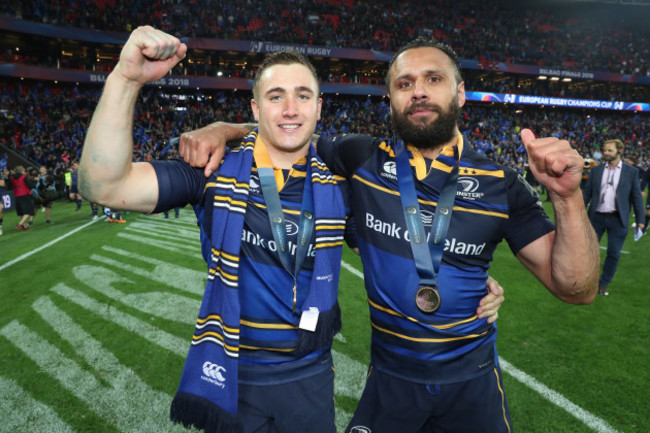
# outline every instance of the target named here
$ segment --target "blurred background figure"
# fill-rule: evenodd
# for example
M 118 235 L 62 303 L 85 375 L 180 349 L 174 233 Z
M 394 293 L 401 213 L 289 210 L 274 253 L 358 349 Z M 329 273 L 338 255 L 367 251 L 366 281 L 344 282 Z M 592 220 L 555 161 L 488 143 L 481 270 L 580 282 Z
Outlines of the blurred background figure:
M 2 199 L 4 192 L 7 187 L 7 183 L 9 182 L 9 169 L 3 168 L 0 173 L 0 235 L 4 234 L 2 230 L 3 219 L 3 215 L 4 203 Z
M 639 172 L 637 168 L 621 161 L 625 146 L 620 139 L 606 140 L 602 147 L 602 156 L 603 164 L 597 166 L 590 170 L 591 173 L 583 191 L 585 206 L 590 204 L 588 212 L 589 218 L 599 239 L 607 232 L 607 252 L 599 282 L 599 294 L 605 296 L 609 295 L 608 287 L 615 275 L 624 242 L 627 236 L 631 207 L 633 207 L 636 219 L 637 228 L 641 230 L 645 227 L 645 216 L 640 187 Z
M 104 207 L 104 214 L 108 217 L 107 221 L 110 223 L 126 223 L 126 220 L 123 219 L 121 214 L 120 211 L 116 210 L 106 207 Z
M 35 203 L 35 213 L 37 213 L 39 206 L 43 212 L 44 211 L 47 224 L 52 224 L 51 217 L 51 211 L 52 203 L 57 200 L 60 196 L 59 192 L 56 187 L 56 178 L 47 167 L 41 166 L 39 169 L 39 173 L 35 188 L 31 191 L 37 191 L 37 196 L 34 201 Z
M 174 210 L 175 218 L 179 218 L 180 207 L 175 207 Z M 167 220 L 169 217 L 169 211 L 166 210 L 162 213 L 164 213 L 164 216 Z
M 29 229 L 27 222 L 30 217 L 33 219 L 34 213 L 34 205 L 31 191 L 34 186 L 34 184 L 25 171 L 24 167 L 19 165 L 15 167 L 10 178 L 11 186 L 14 192 L 16 207 L 16 211 L 20 219 L 16 226 L 21 231 L 28 231 Z
M 78 164 L 76 161 L 72 163 L 70 170 L 65 174 L 69 180 L 69 198 L 77 204 L 76 211 L 78 211 L 81 209 L 82 201 L 82 197 L 78 189 Z

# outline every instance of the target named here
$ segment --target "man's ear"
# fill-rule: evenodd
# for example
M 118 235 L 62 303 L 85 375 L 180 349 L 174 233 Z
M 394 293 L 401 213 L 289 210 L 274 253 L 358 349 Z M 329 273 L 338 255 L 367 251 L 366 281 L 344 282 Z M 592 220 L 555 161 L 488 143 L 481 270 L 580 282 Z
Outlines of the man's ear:
M 317 106 L 318 104 L 317 113 L 317 120 L 320 120 L 321 118 L 322 102 L 322 98 L 318 98 Z
M 255 99 L 251 99 L 251 107 L 254 117 L 255 121 L 259 123 L 259 108 L 256 100 Z
M 458 90 L 457 88 L 458 94 L 459 107 L 463 107 L 466 101 L 466 95 L 465 90 L 464 81 L 458 84 Z

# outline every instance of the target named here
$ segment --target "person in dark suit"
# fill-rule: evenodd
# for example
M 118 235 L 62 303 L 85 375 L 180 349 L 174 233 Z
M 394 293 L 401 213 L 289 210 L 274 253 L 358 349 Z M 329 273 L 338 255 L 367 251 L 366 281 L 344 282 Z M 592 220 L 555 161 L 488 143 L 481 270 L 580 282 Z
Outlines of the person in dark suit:
M 645 226 L 645 217 L 638 170 L 634 167 L 622 161 L 621 157 L 624 151 L 624 145 L 621 140 L 613 139 L 605 142 L 602 147 L 602 151 L 604 163 L 593 168 L 583 190 L 585 205 L 589 205 L 588 215 L 599 240 L 606 230 L 608 235 L 607 255 L 599 281 L 599 295 L 609 295 L 608 286 L 614 277 L 621 252 L 628 230 L 631 206 L 633 206 L 637 225 L 641 231 Z

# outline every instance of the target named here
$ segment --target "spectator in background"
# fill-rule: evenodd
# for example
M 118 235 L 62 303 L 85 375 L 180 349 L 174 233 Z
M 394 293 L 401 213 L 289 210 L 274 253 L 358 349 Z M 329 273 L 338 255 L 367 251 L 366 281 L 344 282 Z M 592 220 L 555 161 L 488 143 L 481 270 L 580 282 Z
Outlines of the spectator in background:
M 178 157 L 177 147 L 171 147 L 168 149 L 166 149 L 166 153 L 159 159 L 168 159 L 166 160 L 174 159 Z M 174 207 L 174 216 L 176 219 L 179 218 L 180 212 L 180 207 Z M 169 218 L 169 210 L 164 210 L 163 212 L 165 220 Z M 178 140 L 174 139 L 174 146 L 178 146 Z
M 533 106 L 491 105 L 480 103 L 467 103 L 459 127 L 464 136 L 471 140 L 479 151 L 507 166 L 515 167 L 524 160 L 525 154 L 519 151 L 521 143 L 518 137 L 518 125 L 537 125 L 539 136 L 551 136 L 569 140 L 582 155 L 590 157 L 607 136 L 607 131 L 616 130 L 619 137 L 641 161 L 650 157 L 647 144 L 650 139 L 650 124 L 647 113 L 636 113 L 601 110 L 559 109 L 550 110 Z M 100 93 L 95 86 L 80 86 L 78 97 L 64 84 L 48 87 L 41 83 L 19 82 L 12 84 L 6 82 L 0 83 L 0 105 L 16 106 L 16 117 L 7 124 L 11 130 L 17 131 L 16 136 L 30 136 L 31 122 L 17 122 L 18 118 L 31 118 L 43 125 L 45 138 L 37 140 L 25 155 L 33 159 L 38 157 L 36 150 L 42 148 L 47 165 L 69 166 L 64 163 L 66 157 L 74 159 L 86 131 L 89 114 L 75 121 L 63 119 L 55 122 L 56 113 L 46 107 L 67 106 L 74 112 L 81 113 L 95 103 Z M 182 90 L 187 98 L 184 103 L 187 111 L 178 111 L 168 108 L 179 102 L 172 102 L 175 90 L 146 88 L 141 92 L 134 119 L 135 159 L 144 161 L 147 154 L 156 155 L 165 142 L 165 137 L 172 137 L 215 121 L 235 122 L 250 121 L 248 102 L 250 97 L 248 92 Z M 331 136 L 351 131 L 376 136 L 391 136 L 388 98 L 325 94 L 323 98 L 323 108 L 317 130 L 321 135 Z M 20 104 L 24 97 L 18 86 L 30 95 L 30 99 L 41 106 L 37 116 L 28 104 Z M 65 140 L 55 139 L 48 146 L 48 137 L 64 136 L 67 130 L 68 136 Z M 23 139 L 16 139 L 14 143 L 21 143 Z
M 14 192 L 16 208 L 16 212 L 20 219 L 16 226 L 21 231 L 28 231 L 29 227 L 26 223 L 30 217 L 33 218 L 34 214 L 34 204 L 32 198 L 31 190 L 34 186 L 34 184 L 25 171 L 24 167 L 19 165 L 15 167 L 10 178 L 11 186 Z
M 645 192 L 647 185 L 646 177 L 647 173 L 639 163 L 637 157 L 631 154 L 627 154 L 624 161 L 625 162 L 636 169 L 638 173 L 640 185 L 640 188 L 642 199 L 645 198 Z M 642 235 L 647 229 L 647 224 L 648 218 L 647 211 L 646 209 L 645 216 L 646 226 L 642 227 L 637 230 L 637 224 L 635 220 L 632 224 L 632 229 L 634 233 L 634 239 L 636 242 L 640 238 L 639 233 Z
M 641 230 L 645 227 L 645 217 L 639 179 L 639 173 L 637 168 L 623 162 L 622 157 L 625 147 L 620 139 L 606 140 L 602 147 L 602 158 L 604 163 L 591 169 L 590 175 L 583 192 L 585 205 L 589 205 L 588 216 L 599 240 L 607 231 L 607 250 L 606 257 L 599 280 L 599 294 L 605 296 L 609 295 L 608 287 L 614 277 L 624 242 L 628 233 L 628 225 L 630 217 L 631 206 L 633 207 L 636 219 L 637 228 Z
M 110 208 L 104 206 L 103 211 L 104 209 L 104 213 L 107 217 L 107 222 L 112 223 L 126 223 L 126 219 L 125 221 L 122 217 L 121 211 L 120 213 L 119 210 Z M 93 218 L 97 218 L 97 214 Z
M 46 223 L 48 224 L 52 224 L 51 217 L 50 219 L 52 203 L 60 197 L 59 193 L 56 188 L 56 180 L 53 174 L 48 171 L 47 167 L 41 166 L 39 169 L 39 174 L 35 189 L 37 190 L 39 198 L 37 202 L 35 199 L 35 207 L 43 206 L 42 207 L 45 213 Z
M 55 167 L 53 177 L 54 177 L 55 187 L 60 197 L 64 197 L 68 196 L 66 182 L 66 172 L 65 168 L 61 167 Z
M 591 169 L 597 165 L 597 162 L 592 158 L 588 157 L 584 159 L 584 165 L 581 183 L 581 188 L 583 191 L 589 178 L 590 173 Z
M 38 192 L 37 187 L 39 179 L 39 175 L 38 170 L 32 167 L 27 170 L 27 174 L 33 186 L 31 189 L 31 197 L 33 202 L 34 210 L 34 215 L 30 216 L 27 222 L 27 226 L 31 228 L 34 223 L 34 217 L 36 213 L 39 210 L 41 202 L 40 196 Z
M 9 172 L 7 168 L 3 168 L 0 174 L 0 235 L 2 235 L 3 231 L 2 232 L 3 216 L 4 202 L 3 198 L 4 194 L 4 190 L 8 187 L 9 177 Z
M 650 168 L 645 165 L 639 168 L 641 173 L 640 178 L 640 187 L 642 196 L 646 199 L 645 212 L 645 216 L 646 224 L 644 228 L 643 226 L 642 233 L 645 235 L 648 229 L 648 222 L 650 218 L 650 193 L 647 191 L 650 186 Z M 636 223 L 633 223 L 633 227 L 634 227 Z
M 200 2 L 162 2 L 152 15 L 149 2 L 134 2 L 130 0 L 103 2 L 86 0 L 77 3 L 85 10 L 85 14 L 70 13 L 66 2 L 41 2 L 37 8 L 30 2 L 6 2 L 0 5 L 0 11 L 22 19 L 76 27 L 120 31 L 131 31 L 129 22 L 147 22 L 167 32 L 187 36 L 303 44 L 392 51 L 418 34 L 436 37 L 456 47 L 462 58 L 475 60 L 485 69 L 496 67 L 500 62 L 526 64 L 577 70 L 602 71 L 643 76 L 648 74 L 649 66 L 647 59 L 648 34 L 643 22 L 626 13 L 626 8 L 615 5 L 602 8 L 608 11 L 606 20 L 598 12 L 587 16 L 571 14 L 570 7 L 562 7 L 557 4 L 551 10 L 533 6 L 522 8 L 512 2 L 471 0 L 459 2 L 443 0 L 398 3 L 393 0 L 337 2 L 337 8 L 324 1 L 310 2 L 248 0 L 244 6 L 239 0 L 204 0 Z M 112 68 L 105 61 L 97 62 L 74 55 L 57 57 L 63 68 Z M 20 54 L 14 62 L 32 63 L 33 57 Z M 209 68 L 209 64 L 187 64 L 186 69 Z M 215 17 L 215 9 L 221 12 L 222 18 Z
M 77 206 L 76 207 L 75 211 L 80 211 L 82 204 L 82 197 L 78 189 L 78 162 L 73 162 L 71 167 L 67 174 L 69 181 L 69 196 L 70 200 L 75 202 Z
M 174 212 L 175 218 L 179 218 L 180 208 L 181 207 L 174 207 Z M 167 219 L 169 218 L 169 212 L 168 210 L 164 210 L 163 212 L 164 214 L 164 218 Z

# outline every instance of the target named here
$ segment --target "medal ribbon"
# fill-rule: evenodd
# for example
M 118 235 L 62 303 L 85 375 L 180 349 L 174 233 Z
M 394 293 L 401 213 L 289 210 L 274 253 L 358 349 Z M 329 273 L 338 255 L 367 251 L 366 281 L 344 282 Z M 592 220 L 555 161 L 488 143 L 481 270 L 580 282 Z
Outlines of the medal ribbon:
M 439 197 L 428 242 L 426 233 L 423 225 L 412 172 L 406 147 L 400 139 L 394 147 L 395 152 L 398 186 L 404 215 L 410 236 L 410 243 L 419 279 L 420 286 L 424 285 L 437 287 L 437 277 L 444 248 L 444 242 L 447 236 L 457 189 L 457 184 L 459 165 L 459 158 L 446 180 Z
M 288 244 L 286 225 L 273 168 L 271 164 L 265 146 L 264 151 L 260 158 L 256 158 L 256 162 L 261 186 L 274 239 L 276 243 L 279 257 L 284 268 L 294 278 L 293 293 L 293 309 L 295 313 L 297 298 L 297 278 L 308 250 L 309 243 L 314 227 L 314 211 L 313 188 L 311 177 L 311 162 L 307 157 L 307 171 L 303 190 L 303 194 L 297 239 L 297 246 L 295 266 L 291 267 L 291 254 Z M 255 145 L 264 145 L 262 141 Z

